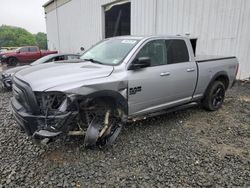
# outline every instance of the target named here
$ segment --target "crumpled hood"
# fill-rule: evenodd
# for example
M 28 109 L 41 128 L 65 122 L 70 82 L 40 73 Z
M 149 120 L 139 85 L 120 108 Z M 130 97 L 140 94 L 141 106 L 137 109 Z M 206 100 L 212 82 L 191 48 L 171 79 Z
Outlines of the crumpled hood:
M 89 62 L 81 62 L 77 63 L 48 63 L 30 67 L 23 70 L 19 71 L 14 76 L 28 83 L 32 87 L 33 91 L 44 91 L 50 89 L 50 91 L 54 87 L 62 86 L 64 85 L 73 84 L 77 82 L 82 82 L 82 85 L 84 85 L 84 81 L 92 79 L 106 77 L 111 74 L 113 70 L 113 66 L 102 65 Z

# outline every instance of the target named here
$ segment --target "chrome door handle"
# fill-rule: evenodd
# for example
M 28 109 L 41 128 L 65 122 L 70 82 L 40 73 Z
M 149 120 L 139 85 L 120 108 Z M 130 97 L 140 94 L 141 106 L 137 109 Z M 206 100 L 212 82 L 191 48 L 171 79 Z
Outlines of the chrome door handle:
M 170 74 L 170 72 L 164 72 L 159 75 L 161 76 L 163 77 L 164 76 L 169 76 Z
M 188 67 L 187 72 L 194 72 L 195 70 L 195 68 L 189 68 Z

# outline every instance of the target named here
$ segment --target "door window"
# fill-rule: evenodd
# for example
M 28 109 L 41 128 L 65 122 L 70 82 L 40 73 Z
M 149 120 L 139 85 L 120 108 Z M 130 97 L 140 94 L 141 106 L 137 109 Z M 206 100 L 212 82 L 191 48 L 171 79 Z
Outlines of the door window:
M 21 54 L 22 53 L 30 51 L 29 50 L 29 48 L 28 47 L 24 47 L 20 49 Z
M 44 63 L 47 63 L 54 62 L 54 58 L 51 58 L 49 59 Z
M 66 55 L 65 58 L 65 60 L 68 60 L 79 59 L 79 56 L 71 55 Z
M 186 44 L 184 40 L 176 39 L 172 39 L 174 40 L 166 40 L 166 44 L 167 60 L 167 64 L 172 64 L 176 63 L 189 62 L 189 55 L 188 50 Z
M 166 57 L 165 59 L 166 53 L 165 55 L 166 50 L 166 46 L 164 40 L 153 40 L 155 41 L 151 41 L 146 44 L 145 45 L 139 52 L 136 57 L 136 59 L 140 58 L 141 57 L 149 57 L 151 61 L 151 66 L 155 66 L 164 65 L 166 64 Z
M 31 52 L 37 52 L 38 51 L 37 47 L 30 47 L 29 50 Z
M 65 60 L 65 58 L 62 54 L 62 56 L 58 56 L 54 58 L 54 61 L 61 61 Z

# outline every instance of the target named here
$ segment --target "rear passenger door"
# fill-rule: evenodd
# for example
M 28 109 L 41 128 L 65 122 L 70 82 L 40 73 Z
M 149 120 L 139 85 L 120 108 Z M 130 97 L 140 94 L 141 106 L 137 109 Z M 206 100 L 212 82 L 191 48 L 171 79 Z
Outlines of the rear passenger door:
M 165 71 L 169 72 L 168 80 L 171 84 L 171 89 L 173 92 L 173 94 L 169 102 L 170 106 L 172 105 L 170 104 L 176 105 L 188 102 L 191 100 L 195 89 L 197 76 L 197 67 L 195 62 L 191 60 L 187 46 L 185 40 L 181 39 L 173 39 L 169 40 L 165 40 L 166 46 L 167 58 L 166 56 L 167 65 Z
M 38 48 L 39 47 L 32 46 L 34 47 L 29 47 L 29 52 L 27 53 L 28 59 L 28 61 L 32 62 L 40 58 L 41 57 L 40 52 Z
M 27 63 L 29 61 L 28 58 L 29 47 L 22 47 L 19 51 L 17 55 L 18 59 L 22 62 Z

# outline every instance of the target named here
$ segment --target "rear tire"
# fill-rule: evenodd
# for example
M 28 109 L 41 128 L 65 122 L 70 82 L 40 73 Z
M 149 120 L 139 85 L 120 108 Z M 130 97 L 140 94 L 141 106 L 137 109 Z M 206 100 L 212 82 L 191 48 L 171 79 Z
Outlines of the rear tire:
M 203 101 L 203 105 L 206 110 L 211 111 L 215 111 L 219 109 L 222 105 L 224 101 L 225 95 L 225 86 L 223 82 L 219 81 L 214 81 L 209 87 L 206 93 L 205 97 Z

